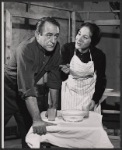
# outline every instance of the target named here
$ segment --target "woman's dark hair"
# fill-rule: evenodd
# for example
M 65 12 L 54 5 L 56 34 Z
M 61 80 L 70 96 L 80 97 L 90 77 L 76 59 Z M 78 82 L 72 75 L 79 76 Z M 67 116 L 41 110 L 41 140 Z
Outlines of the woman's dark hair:
M 99 42 L 101 38 L 101 31 L 99 27 L 94 23 L 88 22 L 86 22 L 82 24 L 78 30 L 77 34 L 81 28 L 84 27 L 88 27 L 90 30 L 92 34 L 91 39 L 91 46 L 96 46 Z
M 59 27 L 60 30 L 60 24 L 52 17 L 44 17 L 40 19 L 39 19 L 36 25 L 36 31 L 42 34 L 42 29 L 45 23 L 45 22 L 49 22 Z

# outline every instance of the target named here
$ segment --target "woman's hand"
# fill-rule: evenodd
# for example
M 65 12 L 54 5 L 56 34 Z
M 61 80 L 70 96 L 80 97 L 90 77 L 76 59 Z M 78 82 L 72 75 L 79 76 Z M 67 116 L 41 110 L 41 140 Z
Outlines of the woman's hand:
M 67 74 L 69 74 L 70 70 L 70 65 L 68 64 L 64 65 L 60 65 L 59 67 L 62 69 L 60 70 Z
M 95 103 L 94 99 L 93 101 L 92 99 L 90 105 L 89 110 L 94 111 Z

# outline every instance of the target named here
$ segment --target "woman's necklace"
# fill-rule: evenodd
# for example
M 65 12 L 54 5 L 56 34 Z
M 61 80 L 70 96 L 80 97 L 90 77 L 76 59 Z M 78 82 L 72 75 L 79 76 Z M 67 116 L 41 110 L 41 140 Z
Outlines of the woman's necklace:
M 81 53 L 79 54 L 82 55 L 88 52 L 90 50 L 88 49 L 87 49 L 83 51 L 77 50 Z

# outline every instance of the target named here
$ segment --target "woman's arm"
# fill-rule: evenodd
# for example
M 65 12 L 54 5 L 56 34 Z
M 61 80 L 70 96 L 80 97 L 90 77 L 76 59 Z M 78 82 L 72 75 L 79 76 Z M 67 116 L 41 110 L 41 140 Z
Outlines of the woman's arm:
M 106 57 L 104 53 L 102 52 L 98 55 L 97 53 L 94 63 L 95 68 L 96 72 L 95 70 L 97 76 L 96 80 L 95 91 L 93 95 L 92 101 L 93 99 L 97 105 L 97 103 L 98 103 L 102 96 L 106 87 L 106 83 L 107 83 L 105 71 L 106 69 Z

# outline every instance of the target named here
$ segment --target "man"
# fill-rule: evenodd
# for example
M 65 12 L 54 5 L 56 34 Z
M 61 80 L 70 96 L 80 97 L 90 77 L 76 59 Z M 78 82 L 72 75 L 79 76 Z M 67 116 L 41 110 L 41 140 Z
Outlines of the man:
M 5 76 L 4 80 L 5 84 L 4 93 L 4 114 L 5 126 L 13 114 L 16 120 L 19 125 L 22 138 L 23 146 L 24 147 L 25 136 L 27 132 L 31 125 L 33 126 L 34 133 L 41 134 L 39 135 L 46 134 L 46 126 L 51 124 L 44 122 L 41 117 L 37 102 L 38 93 L 37 91 L 36 84 L 47 71 L 48 76 L 47 81 L 47 85 L 49 88 L 51 99 L 51 103 L 49 107 L 57 108 L 57 102 L 59 91 L 61 84 L 59 68 L 60 62 L 60 46 L 58 42 L 59 33 L 60 27 L 59 23 L 52 17 L 44 17 L 38 21 L 36 26 L 35 37 L 21 43 L 15 51 L 12 56 L 8 65 L 5 65 Z

